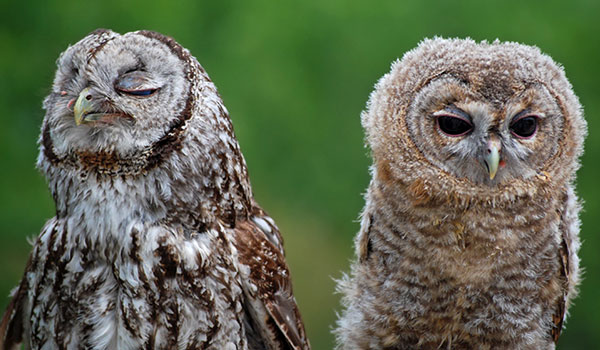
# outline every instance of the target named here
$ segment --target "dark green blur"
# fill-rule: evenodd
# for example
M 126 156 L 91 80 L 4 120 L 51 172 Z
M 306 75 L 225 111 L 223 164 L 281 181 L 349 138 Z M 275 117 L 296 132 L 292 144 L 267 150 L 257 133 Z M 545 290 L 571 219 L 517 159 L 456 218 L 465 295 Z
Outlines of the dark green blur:
M 156 30 L 171 36 L 196 56 L 217 86 L 232 117 L 248 165 L 256 198 L 277 222 L 283 234 L 297 298 L 314 350 L 333 348 L 332 330 L 340 296 L 334 293 L 334 281 L 347 271 L 352 254 L 352 240 L 358 228 L 357 219 L 363 203 L 362 194 L 368 184 L 368 150 L 364 148 L 359 116 L 376 81 L 389 70 L 390 63 L 426 37 L 438 36 L 509 40 L 536 45 L 563 65 L 584 107 L 590 130 L 577 189 L 584 201 L 581 260 L 587 272 L 559 345 L 559 349 L 594 349 L 600 344 L 600 210 L 600 189 L 594 182 L 600 172 L 600 19 L 600 1 L 542 1 L 343 1 L 308 0 L 210 1 L 78 1 L 5 1 L 0 7 L 0 308 L 7 306 L 9 290 L 20 280 L 30 247 L 26 240 L 37 235 L 46 220 L 54 215 L 54 206 L 44 181 L 35 168 L 38 132 L 43 116 L 41 103 L 50 88 L 59 52 L 100 26 L 122 32 L 140 29 Z

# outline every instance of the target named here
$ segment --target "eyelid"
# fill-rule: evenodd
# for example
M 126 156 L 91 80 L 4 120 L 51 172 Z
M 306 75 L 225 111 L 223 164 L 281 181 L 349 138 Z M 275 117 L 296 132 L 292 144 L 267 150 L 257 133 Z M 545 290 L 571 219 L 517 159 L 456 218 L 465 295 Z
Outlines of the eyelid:
M 510 122 L 509 125 L 512 125 L 518 121 L 524 118 L 529 117 L 535 117 L 540 120 L 543 120 L 547 116 L 543 113 L 538 113 L 532 112 L 528 110 L 523 110 L 515 115 Z
M 447 108 L 449 109 L 444 109 L 433 113 L 432 116 L 436 118 L 436 119 L 442 116 L 447 116 L 457 118 L 462 120 L 466 122 L 470 125 L 472 126 L 473 124 L 468 114 L 458 109 L 454 108 Z
M 121 92 L 128 93 L 145 90 L 156 90 L 161 88 L 151 80 L 146 73 L 138 70 L 139 71 L 133 71 L 122 74 L 115 82 L 114 85 L 115 89 Z

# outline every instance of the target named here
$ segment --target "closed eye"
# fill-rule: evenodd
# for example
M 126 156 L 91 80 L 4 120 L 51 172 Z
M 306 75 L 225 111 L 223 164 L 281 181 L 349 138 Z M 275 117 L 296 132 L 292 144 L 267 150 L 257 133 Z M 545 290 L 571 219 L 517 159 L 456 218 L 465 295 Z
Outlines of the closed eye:
M 146 72 L 137 70 L 124 73 L 115 81 L 114 87 L 117 92 L 138 97 L 146 97 L 150 96 L 160 89 L 156 85 L 156 84 Z
M 130 95 L 135 96 L 149 96 L 155 93 L 158 89 L 150 89 L 136 90 L 132 90 L 118 89 L 117 87 L 117 91 Z

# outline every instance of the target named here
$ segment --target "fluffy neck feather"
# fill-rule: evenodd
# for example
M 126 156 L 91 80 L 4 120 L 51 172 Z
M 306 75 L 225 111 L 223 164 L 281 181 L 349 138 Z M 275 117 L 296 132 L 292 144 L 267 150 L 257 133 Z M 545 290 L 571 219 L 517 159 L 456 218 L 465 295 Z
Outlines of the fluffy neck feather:
M 215 132 L 205 132 L 207 119 L 192 118 L 185 129 L 172 143 L 177 145 L 171 152 L 156 160 L 156 167 L 146 170 L 147 158 L 120 158 L 114 154 L 109 157 L 99 154 L 92 154 L 87 158 L 75 158 L 65 161 L 66 157 L 50 158 L 52 141 L 42 141 L 38 166 L 47 179 L 55 202 L 58 218 L 79 218 L 89 235 L 118 234 L 126 229 L 127 224 L 134 221 L 150 224 L 166 222 L 180 226 L 187 230 L 201 231 L 218 223 L 234 227 L 237 218 L 247 215 L 252 204 L 252 196 L 245 163 L 240 151 L 228 118 L 222 116 L 213 120 L 222 127 Z M 148 152 L 139 152 L 142 156 Z

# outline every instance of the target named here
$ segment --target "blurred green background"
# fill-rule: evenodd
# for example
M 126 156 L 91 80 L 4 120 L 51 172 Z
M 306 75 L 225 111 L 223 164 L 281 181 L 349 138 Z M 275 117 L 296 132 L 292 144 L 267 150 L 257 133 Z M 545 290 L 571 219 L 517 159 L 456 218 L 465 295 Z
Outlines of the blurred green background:
M 26 239 L 37 235 L 44 222 L 54 214 L 54 207 L 44 180 L 34 167 L 37 154 L 36 142 L 43 115 L 41 103 L 52 82 L 57 56 L 68 46 L 100 26 L 122 32 L 148 28 L 172 36 L 196 56 L 216 84 L 230 112 L 249 168 L 255 194 L 262 206 L 275 218 L 284 236 L 296 294 L 314 350 L 333 348 L 332 328 L 340 297 L 334 293 L 334 280 L 347 270 L 353 253 L 352 240 L 358 228 L 357 218 L 363 204 L 362 194 L 368 183 L 368 151 L 364 148 L 359 116 L 376 81 L 389 70 L 390 63 L 425 37 L 439 36 L 510 40 L 536 45 L 564 66 L 581 101 L 590 127 L 577 188 L 584 201 L 581 258 L 587 273 L 558 348 L 563 349 L 594 349 L 600 342 L 600 243 L 596 228 L 600 226 L 600 190 L 595 182 L 600 168 L 600 82 L 600 2 L 595 0 L 549 1 L 343 1 L 339 0 L 271 1 L 120 1 L 3 1 L 0 5 L 0 197 L 0 309 L 9 302 L 5 297 L 20 279 L 30 247 Z

